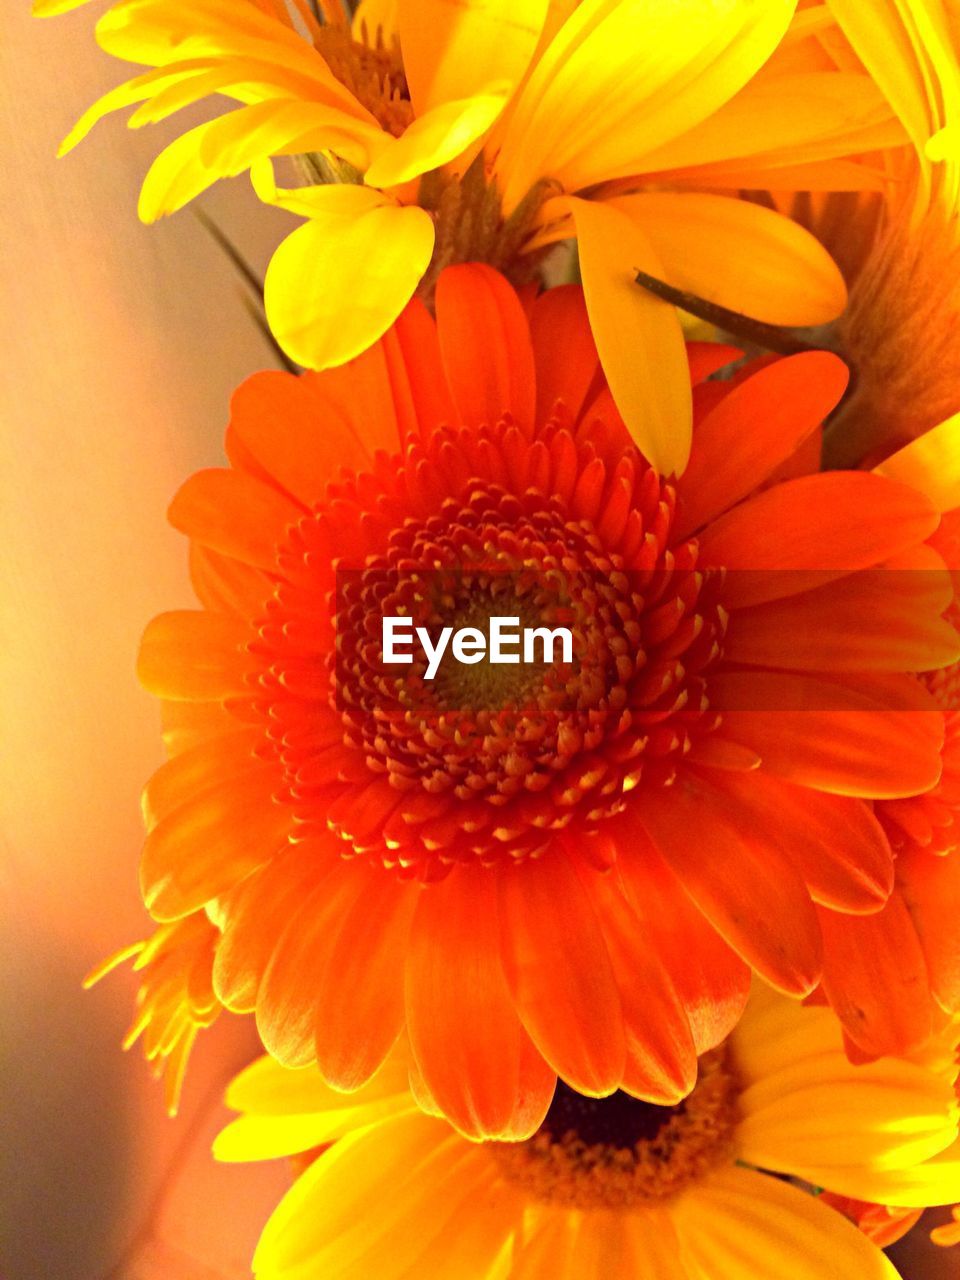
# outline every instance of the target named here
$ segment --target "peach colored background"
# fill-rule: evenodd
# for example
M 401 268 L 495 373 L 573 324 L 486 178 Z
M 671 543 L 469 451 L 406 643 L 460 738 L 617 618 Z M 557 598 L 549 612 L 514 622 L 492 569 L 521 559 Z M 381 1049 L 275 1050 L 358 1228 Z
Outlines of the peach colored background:
M 276 1185 L 285 1174 L 214 1167 L 205 1152 L 218 1120 L 208 1113 L 226 1075 L 253 1052 L 241 1023 L 225 1026 L 208 1054 L 196 1054 L 180 1121 L 169 1122 L 137 1051 L 123 1057 L 117 1045 L 130 1016 L 131 980 L 124 972 L 83 996 L 79 981 L 96 960 L 146 929 L 136 885 L 140 786 L 160 758 L 156 707 L 136 686 L 133 670 L 138 634 L 151 613 L 188 602 L 183 542 L 164 523 L 165 506 L 180 481 L 196 466 L 217 464 L 230 391 L 247 373 L 271 363 L 271 354 L 240 306 L 234 272 L 189 211 L 150 229 L 134 216 L 138 182 L 162 138 L 155 129 L 130 134 L 118 117 L 103 124 L 79 151 L 57 162 L 55 146 L 84 106 L 122 77 L 123 69 L 98 51 L 90 34 L 96 5 L 56 20 L 32 21 L 27 0 L 4 0 L 0 68 L 0 142 L 4 179 L 0 193 L 0 420 L 4 447 L 0 472 L 0 685 L 3 691 L 0 760 L 0 1086 L 3 1102 L 0 1184 L 0 1273 L 4 1280 L 97 1280 L 101 1277 L 243 1276 L 266 1207 L 264 1179 Z M 206 207 L 261 266 L 287 221 L 262 209 L 238 181 L 209 198 Z M 164 1176 L 175 1188 L 160 1197 Z
M 27 0 L 5 0 L 0 54 L 0 142 L 4 179 L 0 192 L 0 418 L 4 444 L 0 483 L 0 678 L 3 688 L 0 769 L 0 1086 L 4 1112 L 0 1180 L 0 1275 L 5 1280 L 224 1280 L 243 1276 L 260 1225 L 287 1176 L 282 1168 L 239 1169 L 214 1166 L 206 1151 L 223 1114 L 216 1102 L 225 1077 L 254 1052 L 245 1025 L 228 1022 L 201 1044 L 188 1080 L 181 1118 L 171 1123 L 137 1053 L 123 1057 L 117 1046 L 130 1015 L 131 979 L 122 974 L 83 996 L 80 978 L 103 954 L 142 935 L 145 925 L 136 889 L 140 786 L 160 758 L 155 707 L 134 683 L 133 664 L 139 631 L 153 612 L 188 602 L 183 545 L 164 524 L 164 509 L 179 481 L 197 466 L 217 464 L 230 389 L 248 373 L 271 362 L 270 352 L 241 309 L 234 272 L 188 211 L 151 229 L 140 226 L 134 214 L 138 182 L 163 135 L 154 128 L 131 135 L 117 118 L 101 124 L 79 151 L 58 163 L 54 148 L 81 109 L 123 74 L 96 50 L 90 31 L 97 5 L 43 24 L 29 17 Z M 261 268 L 286 222 L 257 206 L 240 180 L 207 196 L 205 206 Z M 960 1253 L 933 1252 L 920 1239 L 912 1280 L 960 1275 Z

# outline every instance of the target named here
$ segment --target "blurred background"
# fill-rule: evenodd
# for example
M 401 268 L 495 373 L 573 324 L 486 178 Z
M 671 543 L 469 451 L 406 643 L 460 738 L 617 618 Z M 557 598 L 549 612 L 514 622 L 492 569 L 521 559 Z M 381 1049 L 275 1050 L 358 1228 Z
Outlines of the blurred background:
M 208 1154 L 211 1138 L 226 1117 L 219 1101 L 224 1082 L 257 1051 L 246 1024 L 226 1017 L 202 1038 L 192 1061 L 179 1118 L 171 1122 L 137 1049 L 124 1056 L 118 1046 L 130 1019 L 134 981 L 126 968 L 84 995 L 81 977 L 106 954 L 148 932 L 137 889 L 141 785 L 161 759 L 156 706 L 135 684 L 134 659 L 142 626 L 156 611 L 189 604 L 184 541 L 165 524 L 165 508 L 178 485 L 194 468 L 222 463 L 221 441 L 231 390 L 248 374 L 273 363 L 272 353 L 244 310 L 236 272 L 189 209 L 149 229 L 135 218 L 138 183 L 165 139 L 162 126 L 131 133 L 112 116 L 69 158 L 55 160 L 57 144 L 84 108 L 125 75 L 92 41 L 92 20 L 102 3 L 43 23 L 30 17 L 28 0 L 6 0 L 0 58 L 0 143 L 5 180 L 0 188 L 0 420 L 4 444 L 0 486 L 0 716 L 0 1093 L 3 1109 L 0 1179 L 0 1278 L 10 1280 L 228 1280 L 245 1276 L 257 1233 L 288 1178 L 282 1165 L 216 1166 Z M 254 201 L 245 180 L 214 188 L 202 206 L 260 272 L 289 222 Z M 895 1251 L 907 1280 L 960 1277 L 960 1251 L 936 1250 L 921 1229 Z

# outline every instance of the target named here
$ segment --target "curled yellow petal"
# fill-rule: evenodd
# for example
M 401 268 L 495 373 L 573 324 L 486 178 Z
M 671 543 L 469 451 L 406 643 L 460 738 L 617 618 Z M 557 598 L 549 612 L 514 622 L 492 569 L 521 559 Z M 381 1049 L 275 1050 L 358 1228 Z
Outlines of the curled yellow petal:
M 302 366 L 319 369 L 343 364 L 365 350 L 384 333 L 410 299 L 430 261 L 434 239 L 434 224 L 426 212 L 416 207 L 399 207 L 368 187 L 332 186 L 313 190 L 313 211 L 309 221 L 290 235 L 276 250 L 265 277 L 265 308 L 270 327 L 285 351 Z
M 369 186 L 384 188 L 396 186 L 453 160 L 488 130 L 504 106 L 505 94 L 489 93 L 483 95 L 443 104 L 432 109 L 412 123 L 401 136 L 388 143 L 366 171 L 365 180 Z
M 406 76 L 417 115 L 424 115 L 430 108 L 485 92 L 491 83 L 504 81 L 510 88 L 517 84 L 525 72 L 536 47 L 547 12 L 547 0 L 398 0 L 397 12 Z

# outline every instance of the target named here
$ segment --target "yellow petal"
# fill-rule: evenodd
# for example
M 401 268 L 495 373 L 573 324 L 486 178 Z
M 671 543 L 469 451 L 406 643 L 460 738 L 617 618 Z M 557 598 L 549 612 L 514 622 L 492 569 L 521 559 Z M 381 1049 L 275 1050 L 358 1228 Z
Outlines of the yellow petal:
M 735 163 L 739 169 L 773 167 L 814 163 L 881 147 L 902 145 L 907 139 L 902 126 L 894 117 L 882 94 L 867 76 L 835 72 L 804 72 L 758 78 L 697 127 L 645 155 L 643 172 L 650 173 L 703 166 L 707 172 Z
M 761 5 L 741 0 L 718 4 L 711 0 L 620 0 L 586 0 L 566 23 L 541 58 L 522 91 L 508 124 L 497 166 L 505 192 L 505 206 L 509 212 L 538 178 L 553 178 L 571 192 L 599 182 L 644 171 L 644 155 L 693 127 L 736 93 L 772 53 L 790 22 L 795 0 L 769 0 Z
M 547 0 L 398 0 L 398 17 L 405 72 L 415 110 L 420 116 L 433 107 L 485 92 L 493 83 L 511 89 L 524 74 L 536 46 L 547 11 Z
M 923 493 L 944 513 L 960 506 L 960 413 L 946 420 L 902 448 L 875 468 L 877 473 L 906 484 Z
M 367 170 L 365 180 L 368 186 L 383 188 L 398 186 L 428 171 L 452 161 L 489 129 L 502 109 L 505 95 L 492 93 L 441 104 L 431 109 L 412 123 L 401 136 L 387 143 Z
M 475 1170 L 488 1171 L 492 1162 L 488 1153 L 456 1136 L 444 1122 L 418 1113 L 398 1117 L 351 1134 L 313 1164 L 283 1199 L 263 1231 L 253 1262 L 255 1274 L 267 1277 L 322 1276 L 329 1280 L 366 1276 L 380 1280 L 399 1280 L 458 1210 L 476 1180 Z
M 276 250 L 265 277 L 265 309 L 271 329 L 286 352 L 302 366 L 319 369 L 343 364 L 365 350 L 385 332 L 408 302 L 428 266 L 433 249 L 434 226 L 424 209 L 392 205 L 369 187 L 331 186 L 314 190 L 311 220 L 290 235 Z
M 33 0 L 32 13 L 34 17 L 46 17 L 58 15 L 79 7 L 89 0 Z
M 773 1177 L 742 1168 L 728 1168 L 709 1176 L 677 1199 L 672 1215 L 684 1250 L 689 1256 L 695 1271 L 716 1280 L 742 1280 L 753 1275 L 808 1280 L 897 1280 L 897 1273 L 881 1251 L 849 1221 L 813 1196 Z
M 829 1190 L 871 1203 L 896 1205 L 906 1208 L 922 1208 L 935 1205 L 956 1203 L 960 1187 L 960 1142 L 954 1142 L 949 1148 L 930 1159 L 903 1169 L 882 1170 L 866 1169 L 861 1166 L 831 1168 L 826 1186 Z
M 111 113 L 149 98 L 160 89 L 195 77 L 194 68 L 180 68 L 164 68 L 147 72 L 116 87 L 94 102 L 76 123 L 60 145 L 58 155 L 63 156 L 75 147 L 90 131 L 99 120 Z
M 711 194 L 658 192 L 618 198 L 608 202 L 625 213 L 642 229 L 667 272 L 667 282 L 704 299 L 771 324 L 789 326 L 817 325 L 834 319 L 846 306 L 847 294 L 842 275 L 828 253 L 810 233 L 780 213 L 746 201 Z
M 663 474 L 681 473 L 689 458 L 692 414 L 689 370 L 681 326 L 675 308 L 649 294 L 634 281 L 638 269 L 662 280 L 664 267 L 641 230 L 621 210 L 573 198 L 568 202 L 577 231 L 585 300 L 600 359 L 617 407 L 644 456 Z
M 220 175 L 206 165 L 202 158 L 203 141 L 218 121 L 211 121 L 193 128 L 175 140 L 158 155 L 149 169 L 142 186 L 137 210 L 142 221 L 150 223 L 181 208 L 216 182 Z
M 935 127 L 931 115 L 929 67 L 918 59 L 918 52 L 910 38 L 909 29 L 900 16 L 905 6 L 880 0 L 866 6 L 859 0 L 830 0 L 829 9 L 874 80 L 884 93 L 917 148 L 921 149 Z

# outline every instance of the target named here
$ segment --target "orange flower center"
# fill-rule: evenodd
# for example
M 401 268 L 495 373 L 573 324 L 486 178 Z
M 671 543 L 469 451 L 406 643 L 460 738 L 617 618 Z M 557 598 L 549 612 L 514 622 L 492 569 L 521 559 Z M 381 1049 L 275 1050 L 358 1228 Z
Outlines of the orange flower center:
M 620 1209 L 674 1195 L 734 1157 L 738 1086 L 722 1048 L 700 1059 L 700 1077 L 692 1093 L 675 1107 L 656 1106 L 619 1092 L 602 1099 L 583 1097 L 559 1081 L 554 1099 L 541 1129 L 527 1142 L 495 1143 L 490 1146 L 504 1177 L 538 1202 L 574 1209 Z
M 384 130 L 399 137 L 413 121 L 414 115 L 398 43 L 395 39 L 388 45 L 378 27 L 374 42 L 354 40 L 348 28 L 338 25 L 324 25 L 317 34 L 313 43 L 332 73 L 374 117 Z
M 619 499 L 587 518 L 591 495 L 607 486 L 606 463 L 555 420 L 531 442 L 508 419 L 483 432 L 438 432 L 427 447 L 412 443 L 402 458 L 382 459 L 375 473 L 331 486 L 328 505 L 295 529 L 281 558 L 284 581 L 260 629 L 262 712 L 283 763 L 290 799 L 304 835 L 313 824 L 340 834 L 346 855 L 369 855 L 425 879 L 442 875 L 457 862 L 537 855 L 565 828 L 588 832 L 620 812 L 636 786 L 667 786 L 692 742 L 719 723 L 705 702 L 703 671 L 718 655 L 726 616 L 716 603 L 721 577 L 698 571 L 695 540 L 670 546 L 675 493 L 631 450 L 617 464 Z M 424 652 L 413 646 L 410 666 L 383 662 L 383 617 L 406 616 L 433 638 L 445 627 L 475 626 L 486 633 L 492 616 L 517 617 L 521 627 L 568 627 L 573 637 L 572 661 L 545 661 L 542 645 L 530 663 L 463 665 L 448 651 L 430 680 Z M 335 580 L 323 577 L 324 546 L 344 550 Z M 342 736 L 333 747 L 327 739 L 330 710 L 339 718 Z

